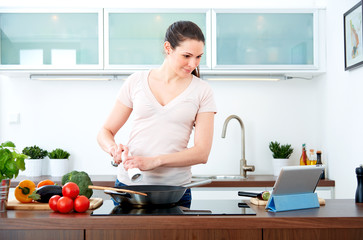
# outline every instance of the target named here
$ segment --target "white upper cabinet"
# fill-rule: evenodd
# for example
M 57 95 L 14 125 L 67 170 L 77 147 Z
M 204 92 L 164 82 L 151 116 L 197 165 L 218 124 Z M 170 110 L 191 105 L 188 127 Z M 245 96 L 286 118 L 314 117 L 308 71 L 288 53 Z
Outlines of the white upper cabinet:
M 181 20 L 189 20 L 195 22 L 202 30 L 205 36 L 206 42 L 200 66 L 202 73 L 209 74 L 280 73 L 297 72 L 320 73 L 325 71 L 325 38 L 323 34 L 325 19 L 325 11 L 320 9 L 290 10 L 286 9 L 282 10 L 241 9 L 237 10 L 217 9 L 111 9 L 59 10 L 52 9 L 39 11 L 21 10 L 0 10 L 0 69 L 73 70 L 103 70 L 99 73 L 130 73 L 137 69 L 149 69 L 161 65 L 164 59 L 163 45 L 166 30 L 173 22 Z
M 22 12 L 16 11 L 0 11 L 0 31 L 1 29 L 0 43 L 1 63 L 0 68 L 7 69 L 103 69 L 103 36 L 102 38 L 103 30 L 102 9 L 89 11 L 65 11 L 52 9 L 48 11 L 26 11 Z
M 164 59 L 163 45 L 166 30 L 173 22 L 182 20 L 187 21 L 192 21 L 200 27 L 204 34 L 206 41 L 204 52 L 201 62 L 201 68 L 210 68 L 210 35 L 210 10 L 199 10 L 195 9 L 191 10 L 148 10 L 146 11 L 105 9 L 105 69 L 143 69 L 161 65 Z
M 318 69 L 318 36 L 317 11 L 260 11 L 214 10 L 212 15 L 213 19 L 213 36 L 212 40 L 213 46 L 213 60 L 212 67 L 215 69 Z

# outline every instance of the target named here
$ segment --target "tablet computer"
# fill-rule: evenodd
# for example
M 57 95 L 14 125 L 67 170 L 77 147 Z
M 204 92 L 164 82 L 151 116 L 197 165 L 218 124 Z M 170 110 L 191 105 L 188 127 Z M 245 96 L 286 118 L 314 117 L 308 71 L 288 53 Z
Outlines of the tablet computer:
M 310 166 L 290 166 L 282 168 L 278 177 L 275 183 L 269 199 L 266 205 L 266 209 L 272 212 L 276 212 L 294 210 L 310 208 L 315 208 L 319 207 L 319 203 L 318 198 L 316 193 L 314 193 L 324 169 L 324 166 L 318 166 L 312 165 Z
M 313 193 L 315 190 L 325 167 L 321 166 L 312 165 L 310 166 L 287 166 L 282 168 L 278 177 L 274 185 L 271 195 L 285 195 L 290 194 L 309 193 Z

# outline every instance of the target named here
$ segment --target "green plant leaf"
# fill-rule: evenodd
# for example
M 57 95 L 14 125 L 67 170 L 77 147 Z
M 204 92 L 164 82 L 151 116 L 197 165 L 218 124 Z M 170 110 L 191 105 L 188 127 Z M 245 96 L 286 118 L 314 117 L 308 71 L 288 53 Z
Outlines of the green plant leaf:
M 16 163 L 18 168 L 23 171 L 25 170 L 25 160 L 27 157 L 26 155 L 22 154 L 18 157 L 17 158 Z
M 1 172 L 5 167 L 5 164 L 8 160 L 12 158 L 12 153 L 7 149 L 0 149 L 0 168 Z
M 7 161 L 6 160 L 5 167 L 7 170 L 7 172 L 6 173 L 9 178 L 13 178 L 11 177 L 16 174 L 18 170 L 16 163 L 16 162 L 11 159 Z
M 48 152 L 35 145 L 34 146 L 26 147 L 22 150 L 22 153 L 30 157 L 30 159 L 42 159 L 47 156 Z
M 58 148 L 54 150 L 49 153 L 48 154 L 49 158 L 54 159 L 68 159 L 70 155 L 68 152 Z
M 271 141 L 269 145 L 269 148 L 273 154 L 273 158 L 275 158 L 288 159 L 291 155 L 293 153 L 293 149 L 290 144 L 282 145 L 276 141 L 274 142 Z
M 15 144 L 9 141 L 5 142 L 0 145 L 0 180 L 9 178 L 10 179 L 17 177 L 19 173 L 19 170 L 25 170 L 25 164 L 24 159 L 28 157 L 27 156 L 23 154 L 18 153 L 15 148 Z
M 2 147 L 8 147 L 15 148 L 15 144 L 14 143 L 10 141 L 7 141 L 1 144 Z

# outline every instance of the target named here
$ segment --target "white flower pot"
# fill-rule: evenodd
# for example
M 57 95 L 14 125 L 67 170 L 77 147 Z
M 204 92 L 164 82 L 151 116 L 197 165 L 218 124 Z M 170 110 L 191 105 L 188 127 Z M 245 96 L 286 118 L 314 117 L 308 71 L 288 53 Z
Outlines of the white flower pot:
M 279 176 L 280 172 L 282 168 L 282 167 L 287 166 L 291 165 L 290 164 L 290 160 L 288 159 L 272 159 L 273 163 L 273 166 L 274 176 Z
M 45 157 L 42 162 L 42 174 L 43 176 L 50 175 L 49 170 L 49 158 L 47 157 Z
M 49 171 L 51 176 L 62 176 L 68 173 L 68 166 L 69 160 L 67 159 L 49 159 Z
M 41 176 L 42 174 L 42 160 L 44 159 L 25 159 L 25 171 L 22 172 L 22 175 L 24 175 L 28 177 L 32 177 Z

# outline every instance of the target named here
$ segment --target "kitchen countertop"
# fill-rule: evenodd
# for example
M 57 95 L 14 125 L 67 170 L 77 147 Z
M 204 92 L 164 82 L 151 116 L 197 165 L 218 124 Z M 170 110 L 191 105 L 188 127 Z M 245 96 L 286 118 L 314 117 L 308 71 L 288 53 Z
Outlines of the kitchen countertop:
M 221 187 L 273 187 L 277 177 L 270 175 L 249 175 L 247 179 L 212 179 L 212 183 L 197 187 L 214 187 L 212 188 Z M 116 175 L 90 175 L 92 181 L 94 185 L 101 186 L 113 187 L 116 179 Z M 54 181 L 58 184 L 61 184 L 61 177 L 46 176 L 34 177 L 19 176 L 11 181 L 11 187 L 15 187 L 20 181 L 25 179 L 29 179 L 37 183 L 38 182 L 45 179 L 50 179 Z M 335 187 L 335 180 L 325 179 L 319 181 L 318 187 Z M 196 178 L 192 179 L 196 181 Z
M 65 214 L 55 213 L 50 210 L 37 211 L 27 210 L 8 210 L 4 213 L 0 213 L 0 229 L 28 229 L 37 226 L 38 228 L 71 229 L 88 228 L 97 229 L 128 228 L 136 224 L 140 229 L 151 228 L 170 228 L 174 227 L 175 221 L 185 226 L 203 228 L 210 228 L 211 226 L 194 225 L 186 219 L 201 223 L 202 219 L 207 219 L 212 223 L 217 219 L 227 219 L 234 220 L 241 219 L 247 222 L 242 226 L 245 228 L 249 227 L 254 228 L 262 227 L 277 228 L 304 228 L 327 227 L 327 222 L 331 228 L 358 227 L 362 228 L 363 224 L 363 203 L 356 204 L 353 199 L 326 199 L 326 205 L 317 208 L 274 213 L 266 211 L 264 206 L 253 205 L 246 200 L 241 200 L 249 205 L 256 213 L 256 215 L 244 215 L 240 216 L 236 215 L 230 216 L 218 215 L 186 216 L 188 215 L 176 216 L 130 216 L 125 220 L 125 215 L 119 216 L 90 216 L 92 210 L 82 213 L 71 213 Z M 164 219 L 165 226 L 160 226 L 156 221 L 161 221 L 159 220 Z M 173 219 L 174 223 L 167 224 L 166 219 Z M 227 228 L 233 226 L 233 221 L 227 226 L 223 226 Z M 61 225 L 56 225 L 62 220 L 68 220 L 63 221 Z M 271 220 L 275 222 L 271 226 Z M 353 221 L 349 225 L 349 220 Z M 151 223 L 150 218 L 153 219 Z M 262 226 L 256 225 L 257 223 Z
M 356 204 L 353 199 L 328 199 L 325 206 L 318 208 L 276 213 L 266 212 L 263 206 L 252 205 L 246 201 L 257 214 L 253 216 L 226 216 L 222 215 L 216 216 L 138 216 L 90 216 L 91 210 L 84 213 L 59 214 L 48 211 L 9 210 L 4 213 L 0 213 L 0 236 L 10 236 L 15 231 L 17 235 L 35 229 L 39 235 L 43 230 L 46 237 L 53 232 L 68 233 L 76 233 L 84 239 L 118 239 L 114 236 L 134 236 L 129 239 L 142 239 L 142 236 L 150 236 L 146 239 L 161 239 L 159 235 L 163 235 L 165 240 L 173 238 L 165 238 L 165 234 L 205 234 L 209 236 L 201 239 L 226 239 L 220 236 L 218 238 L 215 234 L 221 234 L 225 237 L 250 233 L 254 237 L 242 239 L 314 239 L 310 236 L 319 236 L 319 239 L 361 239 L 363 232 L 363 203 Z M 289 234 L 300 237 L 287 238 Z M 181 239 L 196 239 L 189 236 Z M 149 234 L 155 234 L 157 230 L 157 237 Z M 213 231 L 213 237 L 210 236 Z

